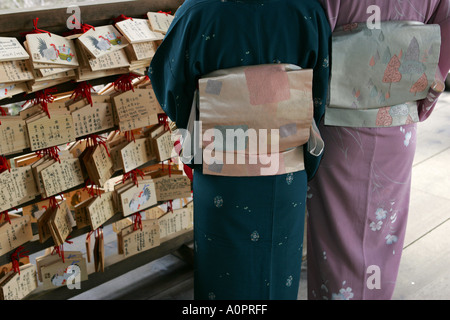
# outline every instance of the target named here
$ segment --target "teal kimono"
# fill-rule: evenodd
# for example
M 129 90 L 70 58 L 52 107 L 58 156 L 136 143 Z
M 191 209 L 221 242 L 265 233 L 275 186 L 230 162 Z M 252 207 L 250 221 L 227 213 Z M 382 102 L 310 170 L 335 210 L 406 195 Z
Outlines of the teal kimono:
M 200 167 L 194 166 L 194 188 L 195 299 L 296 299 L 301 267 L 307 180 L 313 176 L 321 158 L 311 156 L 305 151 L 305 170 L 284 175 L 257 177 L 222 177 L 203 175 Z M 157 50 L 150 67 L 149 74 L 155 94 L 163 109 L 179 128 L 186 128 L 198 79 L 202 76 L 216 70 L 239 66 L 275 63 L 289 63 L 313 70 L 314 119 L 318 123 L 323 115 L 328 93 L 330 28 L 322 8 L 318 2 L 311 0 L 187 0 L 177 11 L 173 22 L 164 40 Z

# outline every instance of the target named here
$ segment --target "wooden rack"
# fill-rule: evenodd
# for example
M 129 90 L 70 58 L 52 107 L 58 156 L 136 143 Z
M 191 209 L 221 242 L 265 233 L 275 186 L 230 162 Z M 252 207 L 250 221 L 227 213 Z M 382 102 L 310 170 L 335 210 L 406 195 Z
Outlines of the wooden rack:
M 106 258 L 105 272 L 90 273 L 87 281 L 82 282 L 82 290 L 70 290 L 65 287 L 61 287 L 47 291 L 37 290 L 27 297 L 27 299 L 68 299 L 136 268 L 168 254 L 175 254 L 192 264 L 191 254 L 186 245 L 193 241 L 193 230 L 184 230 L 169 236 L 162 240 L 159 246 L 122 260 L 115 257 L 111 259 Z M 82 22 L 94 26 L 110 24 L 114 18 L 122 14 L 129 17 L 146 17 L 146 13 L 150 11 L 167 11 L 175 12 L 184 0 L 100 0 L 93 4 L 80 4 Z M 0 37 L 12 36 L 21 40 L 19 34 L 31 30 L 33 27 L 32 20 L 39 17 L 39 28 L 58 34 L 68 31 L 65 24 L 71 14 L 67 12 L 67 6 L 58 6 L 60 7 L 45 8 L 23 11 L 25 10 L 3 11 L 0 15 Z M 46 242 L 31 241 L 23 245 L 25 250 L 32 254 L 54 246 L 53 239 L 49 238 Z M 13 103 L 22 102 L 33 99 L 36 94 L 33 93 L 26 95 L 22 93 L 0 101 L 0 106 Z M 75 89 L 78 83 L 71 81 L 56 86 L 57 93 L 69 92 Z M 112 83 L 118 76 L 111 76 L 87 81 L 91 86 Z M 90 226 L 79 229 L 75 229 L 71 234 L 72 239 L 90 232 Z M 118 212 L 103 225 L 108 225 L 123 218 L 122 212 Z M 10 262 L 12 251 L 0 257 L 0 265 Z M 7 156 L 7 158 L 12 158 L 32 151 L 25 150 L 21 153 Z M 24 204 L 19 207 L 38 202 L 40 197 Z M 143 167 L 156 163 L 152 162 L 144 165 Z M 78 189 L 83 186 L 79 186 L 72 189 Z M 116 172 L 116 176 L 122 173 Z

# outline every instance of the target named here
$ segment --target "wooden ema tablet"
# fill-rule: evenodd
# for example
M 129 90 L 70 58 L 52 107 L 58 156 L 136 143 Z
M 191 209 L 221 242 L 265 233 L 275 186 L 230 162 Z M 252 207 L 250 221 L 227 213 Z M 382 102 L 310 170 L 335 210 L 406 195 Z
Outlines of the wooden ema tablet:
M 22 120 L 20 116 L 0 116 L 0 155 L 5 155 L 11 153 L 18 152 L 30 147 L 26 123 Z
M 3 255 L 31 240 L 33 237 L 31 226 L 30 217 L 28 216 L 17 218 L 11 220 L 11 224 L 5 223 L 0 226 L 0 255 Z
M 126 91 L 113 97 L 116 113 L 117 111 L 118 124 L 121 131 L 127 131 L 153 125 L 158 123 L 158 114 L 160 107 L 158 102 L 152 89 L 136 89 L 133 91 Z
M 103 26 L 95 27 L 95 30 L 91 29 L 86 32 L 78 38 L 79 41 L 90 55 L 97 58 L 110 52 L 122 49 L 123 48 L 128 45 L 127 39 L 121 35 L 119 31 L 112 25 Z
M 11 272 L 5 280 L 1 280 L 0 287 L 0 298 L 3 300 L 20 300 L 24 298 L 28 295 L 38 287 L 36 270 L 36 266 L 33 264 L 26 264 L 19 267 L 20 272 Z
M 135 230 L 134 224 L 125 228 L 121 231 L 122 243 L 122 250 L 124 257 L 129 257 L 139 253 L 150 249 L 160 245 L 159 226 L 157 220 L 142 220 L 142 231 L 139 227 Z
M 27 52 L 17 39 L 14 37 L 0 37 L 0 62 L 6 61 L 23 60 L 28 60 L 29 56 Z
M 27 123 L 28 132 L 31 150 L 34 151 L 43 149 L 68 143 L 69 142 L 75 141 L 75 136 L 72 116 L 68 113 L 59 113 L 53 112 L 50 119 L 46 115 L 35 120 Z
M 151 30 L 149 20 L 147 19 L 139 19 L 136 18 L 132 19 L 127 19 L 116 23 L 116 27 L 118 28 L 131 44 L 153 41 L 157 40 L 161 40 L 165 37 L 163 34 L 155 32 Z

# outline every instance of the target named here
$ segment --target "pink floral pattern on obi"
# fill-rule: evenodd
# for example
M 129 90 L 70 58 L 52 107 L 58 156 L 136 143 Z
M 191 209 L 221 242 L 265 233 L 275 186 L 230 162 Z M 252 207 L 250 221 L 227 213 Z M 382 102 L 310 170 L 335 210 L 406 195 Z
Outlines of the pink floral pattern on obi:
M 378 111 L 376 121 L 376 126 L 384 127 L 385 126 L 390 126 L 392 123 L 392 117 L 390 116 L 389 109 L 391 108 L 387 107 L 383 107 L 385 108 L 380 108 Z
M 246 68 L 244 71 L 250 98 L 251 105 L 259 105 L 271 103 L 275 103 L 290 99 L 290 88 L 288 76 L 282 65 L 275 64 L 259 67 L 261 68 Z

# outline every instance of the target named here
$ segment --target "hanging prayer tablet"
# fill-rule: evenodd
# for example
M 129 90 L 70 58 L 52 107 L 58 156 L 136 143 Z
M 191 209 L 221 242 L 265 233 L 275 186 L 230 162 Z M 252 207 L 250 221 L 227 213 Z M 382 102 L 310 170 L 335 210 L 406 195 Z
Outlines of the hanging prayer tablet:
M 124 217 L 143 210 L 157 204 L 155 188 L 154 182 L 151 180 L 139 180 L 139 185 L 133 185 L 124 191 L 119 193 L 118 194 L 120 201 Z
M 20 116 L 5 116 L 0 118 L 0 155 L 7 155 L 5 154 L 21 151 L 29 147 L 29 139 L 26 125 L 24 120 L 22 120 Z
M 0 83 L 17 83 L 35 79 L 32 70 L 28 66 L 27 61 L 5 61 L 0 63 Z
M 40 172 L 44 189 L 44 197 L 46 198 L 58 194 L 75 187 L 80 186 L 84 184 L 84 176 L 81 168 L 79 159 L 77 158 L 71 159 L 61 160 L 61 162 L 57 161 L 48 167 L 44 169 Z
M 46 116 L 27 122 L 27 126 L 31 150 L 34 151 L 60 145 L 75 141 L 75 137 L 73 124 L 73 120 L 70 114 L 68 113 L 55 113 L 51 114 L 51 119 Z
M 66 200 L 59 202 L 57 209 L 56 207 L 49 219 L 48 223 L 50 224 L 49 228 L 52 234 L 53 242 L 54 240 L 55 245 L 62 245 L 65 241 L 72 231 L 72 215 Z
M 29 241 L 33 238 L 32 228 L 31 227 L 30 216 L 25 216 L 17 218 L 11 220 L 11 224 L 7 223 L 3 224 L 0 228 L 0 255 L 3 255 L 17 248 L 25 243 Z
M 113 51 L 119 50 L 123 48 L 128 45 L 127 39 L 121 35 L 119 31 L 111 25 L 97 27 L 89 30 L 79 37 L 78 39 L 83 46 L 93 57 L 97 58 L 103 55 Z
M 29 56 L 25 49 L 22 46 L 18 40 L 14 37 L 0 37 L 0 62 L 6 61 L 23 60 L 28 60 Z
M 118 124 L 121 131 L 127 131 L 153 125 L 158 123 L 158 114 L 160 110 L 159 104 L 152 89 L 134 89 L 134 91 L 127 91 L 117 95 L 113 98 L 118 118 Z
M 142 226 L 137 226 L 133 225 L 127 227 L 121 231 L 122 234 L 123 252 L 124 257 L 128 257 L 150 249 L 160 245 L 159 225 L 157 220 L 142 220 Z
M 149 139 L 145 138 L 141 138 L 131 142 L 126 146 L 121 149 L 121 154 L 124 172 L 128 172 L 141 166 L 150 161 L 153 157 L 152 153 Z
M 160 32 L 164 34 L 166 34 L 174 18 L 174 16 L 170 14 L 161 12 L 148 12 L 147 15 L 149 20 L 150 26 L 153 31 Z
M 165 201 L 182 198 L 186 198 L 191 196 L 191 185 L 190 180 L 187 176 L 183 175 L 178 175 L 170 174 L 172 175 L 167 175 L 154 179 L 155 187 L 158 201 Z
M 113 128 L 114 126 L 113 112 L 112 105 L 108 103 L 96 103 L 94 106 L 88 105 L 76 110 L 71 113 L 73 124 L 74 133 L 76 138 L 89 135 L 90 134 L 104 131 Z
M 164 215 L 158 219 L 159 224 L 160 228 L 160 237 L 163 238 L 167 237 L 179 231 L 187 229 L 191 227 L 189 209 L 185 208 L 175 209 L 173 212 L 168 212 Z
M 19 267 L 19 272 L 13 272 L 0 283 L 0 300 L 21 300 L 28 295 L 38 287 L 36 271 L 36 265 L 28 263 Z
M 94 199 L 86 208 L 88 219 L 92 230 L 95 230 L 103 225 L 107 221 L 115 215 L 116 213 L 112 198 L 113 196 L 113 192 L 107 192 L 99 196 Z
M 73 41 L 52 33 L 51 36 L 46 33 L 41 33 L 37 34 L 30 34 L 26 35 L 26 39 L 32 62 L 43 63 L 47 63 L 52 65 L 71 66 L 75 67 L 78 66 L 78 58 L 77 60 L 75 45 Z
M 153 41 L 157 40 L 161 40 L 165 37 L 163 34 L 152 31 L 150 27 L 149 20 L 145 19 L 139 19 L 133 18 L 135 19 L 127 19 L 116 23 L 116 26 L 128 40 L 132 44 L 136 43 Z

